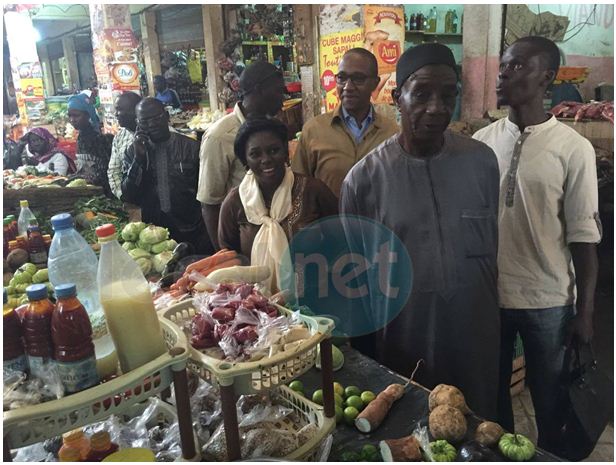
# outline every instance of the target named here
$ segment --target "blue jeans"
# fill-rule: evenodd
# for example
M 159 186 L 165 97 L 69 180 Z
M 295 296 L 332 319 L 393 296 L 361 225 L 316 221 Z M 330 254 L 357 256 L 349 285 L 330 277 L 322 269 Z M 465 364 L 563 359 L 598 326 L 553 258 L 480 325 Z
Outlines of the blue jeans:
M 566 306 L 541 309 L 501 309 L 501 347 L 498 410 L 499 422 L 507 431 L 514 431 L 514 422 L 510 392 L 514 346 L 517 333 L 519 333 L 523 343 L 526 366 L 526 379 L 530 392 L 535 412 L 538 434 L 538 446 L 551 452 L 558 452 L 558 424 L 555 420 L 559 409 L 557 397 L 563 367 L 565 350 L 564 343 L 567 325 L 574 315 L 573 305 Z

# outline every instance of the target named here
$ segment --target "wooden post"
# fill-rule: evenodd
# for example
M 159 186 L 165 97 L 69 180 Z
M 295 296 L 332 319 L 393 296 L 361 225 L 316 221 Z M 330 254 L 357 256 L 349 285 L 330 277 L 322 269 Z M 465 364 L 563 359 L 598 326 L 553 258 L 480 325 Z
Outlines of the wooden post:
M 160 53 L 158 35 L 156 31 L 156 12 L 148 11 L 140 14 L 140 19 L 142 39 L 144 54 L 144 58 L 149 94 L 149 96 L 154 96 L 155 92 L 153 82 L 153 76 L 161 74 Z
M 242 459 L 241 458 L 240 440 L 239 433 L 236 407 L 237 397 L 235 393 L 233 384 L 229 385 L 224 385 L 220 384 L 220 393 L 222 406 L 223 420 L 225 431 L 227 450 L 227 460 L 230 462 Z
M 320 349 L 323 390 L 323 403 L 325 416 L 330 418 L 335 416 L 335 402 L 333 385 L 334 381 L 333 376 L 332 341 L 331 338 L 323 340 L 320 344 Z
M 44 87 L 47 96 L 55 95 L 55 88 L 53 82 L 52 70 L 51 65 L 49 58 L 47 44 L 38 42 L 37 45 L 37 53 L 39 57 L 39 61 L 41 65 L 43 72 L 43 79 Z
M 70 85 L 74 88 L 80 88 L 81 84 L 79 78 L 79 74 L 76 51 L 75 50 L 74 40 L 72 36 L 62 37 L 62 42 L 64 54 L 66 60 L 69 73 Z
M 220 47 L 224 40 L 223 17 L 223 6 L 220 4 L 203 4 L 202 8 L 204 39 L 208 80 L 208 86 L 210 105 L 211 110 L 219 109 L 224 110 L 221 106 L 218 100 L 218 94 L 223 88 L 223 82 L 217 64 L 217 59 L 221 56 Z

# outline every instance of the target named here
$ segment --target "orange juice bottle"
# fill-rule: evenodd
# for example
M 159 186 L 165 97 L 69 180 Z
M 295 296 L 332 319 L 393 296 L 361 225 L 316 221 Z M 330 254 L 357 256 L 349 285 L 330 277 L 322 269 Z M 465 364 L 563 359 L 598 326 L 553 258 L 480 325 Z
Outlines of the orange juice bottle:
M 22 335 L 22 324 L 14 308 L 7 306 L 8 298 L 6 289 L 4 289 L 3 296 L 3 366 L 5 370 L 11 370 L 20 371 L 25 373 L 27 370 L 27 364 L 24 349 Z
M 54 356 L 59 375 L 66 392 L 70 394 L 81 391 L 98 384 L 99 380 L 96 368 L 96 360 L 94 346 L 92 339 L 92 328 L 87 312 L 76 296 L 77 292 L 75 284 L 62 284 L 55 287 L 55 291 L 57 298 L 57 304 L 52 316 L 51 332 L 54 345 Z

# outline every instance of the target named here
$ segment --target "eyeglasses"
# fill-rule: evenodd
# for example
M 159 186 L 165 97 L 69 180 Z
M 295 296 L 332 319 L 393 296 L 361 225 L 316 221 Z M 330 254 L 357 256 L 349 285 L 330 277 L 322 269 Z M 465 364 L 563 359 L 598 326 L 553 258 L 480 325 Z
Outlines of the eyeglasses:
M 144 119 L 136 119 L 138 125 L 147 127 L 157 123 L 163 120 L 163 119 L 166 115 L 166 113 L 162 113 L 158 115 L 157 116 Z
M 363 85 L 369 79 L 375 76 L 369 76 L 362 73 L 354 73 L 349 75 L 343 72 L 340 72 L 335 75 L 336 82 L 339 84 L 345 84 L 349 79 L 355 85 Z

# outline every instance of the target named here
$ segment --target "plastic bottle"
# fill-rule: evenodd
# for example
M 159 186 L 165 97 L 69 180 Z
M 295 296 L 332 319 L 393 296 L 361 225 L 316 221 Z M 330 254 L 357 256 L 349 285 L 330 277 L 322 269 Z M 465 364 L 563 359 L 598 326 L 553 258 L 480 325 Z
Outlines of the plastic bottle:
M 48 298 L 48 290 L 46 284 L 34 284 L 25 289 L 29 302 L 25 311 L 22 323 L 26 353 L 31 376 L 43 378 L 46 365 L 52 362 L 53 352 L 53 344 L 51 336 L 51 320 L 54 309 L 54 306 Z
M 424 19 L 425 19 L 422 13 L 418 13 L 416 17 L 416 30 L 420 31 L 424 30 Z
M 139 266 L 118 243 L 114 225 L 108 224 L 97 228 L 96 232 L 101 246 L 98 274 L 98 281 L 100 301 L 106 316 L 107 324 L 116 348 L 122 371 L 126 373 L 160 356 L 166 349 L 149 286 Z
M 77 449 L 80 453 L 80 460 L 85 461 L 90 451 L 90 442 L 83 432 L 82 428 L 79 428 L 63 434 L 63 444 L 59 451 L 59 455 L 64 451 L 68 449 Z
M 27 372 L 27 362 L 25 354 L 22 336 L 22 324 L 17 314 L 14 309 L 8 305 L 8 297 L 6 289 L 4 289 L 3 296 L 3 364 L 4 370 L 10 370 L 23 372 Z
M 98 268 L 98 260 L 95 253 L 85 239 L 75 230 L 72 216 L 66 212 L 51 217 L 51 222 L 55 233 L 49 249 L 48 270 L 50 281 L 54 287 L 66 283 L 72 283 L 76 285 L 78 292 L 78 298 L 88 313 L 94 332 L 93 336 L 97 361 L 98 377 L 103 378 L 116 374 L 118 361 L 114 346 L 109 334 L 105 334 L 103 311 L 99 299 L 97 280 Z M 98 336 L 102 327 L 103 336 Z
M 450 32 L 455 34 L 456 33 L 458 32 L 458 18 L 457 14 L 455 10 L 452 10 L 451 25 L 451 30 Z
M 51 333 L 54 346 L 54 356 L 59 375 L 66 392 L 70 394 L 81 391 L 98 384 L 99 380 L 96 368 L 95 350 L 92 340 L 92 327 L 87 313 L 83 306 L 77 298 L 77 290 L 75 284 L 63 284 L 55 287 L 57 302 L 52 318 Z
M 3 247 L 4 257 L 8 256 L 9 250 L 9 241 L 13 239 L 11 239 L 10 228 L 10 220 L 4 219 L 3 232 Z
M 38 225 L 35 220 L 31 220 L 27 233 L 28 241 L 28 251 L 30 258 L 30 262 L 37 266 L 38 269 L 43 269 L 47 267 L 48 257 L 46 246 Z
M 23 236 L 27 235 L 27 230 L 31 220 L 36 220 L 36 218 L 32 212 L 29 208 L 29 204 L 27 200 L 21 200 L 20 205 L 21 209 L 17 223 L 18 231 L 18 236 Z
M 429 32 L 434 33 L 436 32 L 437 20 L 437 14 L 436 7 L 432 7 L 430 11 L 428 19 L 429 28 Z
M 410 18 L 409 23 L 409 30 L 412 31 L 416 29 L 416 15 L 413 13 Z
M 451 33 L 452 15 L 452 11 L 453 10 L 449 9 L 446 14 L 445 19 L 445 25 L 444 32 L 447 33 Z
M 99 462 L 114 452 L 118 451 L 119 447 L 117 444 L 111 442 L 110 436 L 107 431 L 101 431 L 92 435 L 90 439 L 90 452 L 87 458 L 87 461 L 95 462 Z

